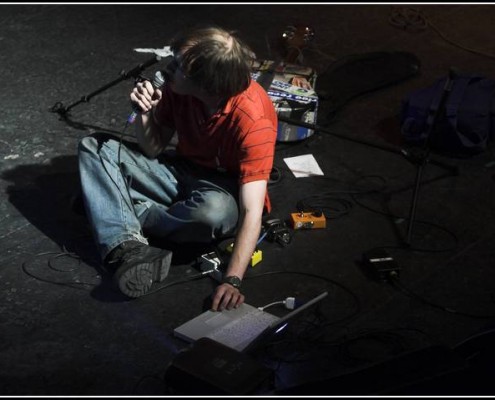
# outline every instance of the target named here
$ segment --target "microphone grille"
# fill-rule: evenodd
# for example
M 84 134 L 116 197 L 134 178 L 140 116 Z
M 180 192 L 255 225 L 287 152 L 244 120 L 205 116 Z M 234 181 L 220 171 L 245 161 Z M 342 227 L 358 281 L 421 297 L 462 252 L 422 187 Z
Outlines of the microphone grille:
M 158 88 L 164 85 L 165 83 L 165 77 L 162 71 L 158 70 L 155 74 L 152 83 L 155 88 Z

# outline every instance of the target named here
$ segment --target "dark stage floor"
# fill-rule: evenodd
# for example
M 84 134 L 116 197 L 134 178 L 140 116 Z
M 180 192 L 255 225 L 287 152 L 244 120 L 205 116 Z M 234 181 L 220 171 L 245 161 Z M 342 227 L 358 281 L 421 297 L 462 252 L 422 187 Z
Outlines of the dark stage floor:
M 76 158 L 78 141 L 87 134 L 102 130 L 120 133 L 130 109 L 128 97 L 133 81 L 125 80 L 72 108 L 66 120 L 50 109 L 59 102 L 66 108 L 150 58 L 134 48 L 162 48 L 177 29 L 207 21 L 239 31 L 260 58 L 279 59 L 279 36 L 290 23 L 313 26 L 315 37 L 303 50 L 299 60 L 319 72 L 316 87 L 320 95 L 318 122 L 323 128 L 303 141 L 277 143 L 276 167 L 281 177 L 270 184 L 274 218 L 286 221 L 301 201 L 323 208 L 327 217 L 325 229 L 289 231 L 293 239 L 285 246 L 267 239 L 259 243 L 264 259 L 248 272 L 243 289 L 249 304 L 261 306 L 293 296 L 305 300 L 326 290 L 329 294 L 318 306 L 291 323 L 281 335 L 249 357 L 256 365 L 241 378 L 235 370 L 211 383 L 213 393 L 222 394 L 226 390 L 219 381 L 248 379 L 263 366 L 271 370 L 270 380 L 261 382 L 244 394 L 303 395 L 383 395 L 388 394 L 493 395 L 495 290 L 494 247 L 495 154 L 492 146 L 474 157 L 458 158 L 432 153 L 423 169 L 416 202 L 412 202 L 419 165 L 399 152 L 403 147 L 399 118 L 402 99 L 413 90 L 425 87 L 447 74 L 449 67 L 495 79 L 495 60 L 492 33 L 495 10 L 493 5 L 209 5 L 3 5 L 0 9 L 1 110 L 0 131 L 1 167 L 0 264 L 1 292 L 0 395 L 173 395 L 208 392 L 188 368 L 179 371 L 176 362 L 180 350 L 188 351 L 188 344 L 172 335 L 173 329 L 204 310 L 215 283 L 211 278 L 193 279 L 199 271 L 194 262 L 203 249 L 189 248 L 176 251 L 170 282 L 183 278 L 191 279 L 129 302 L 112 289 L 108 275 L 99 267 L 86 219 L 74 211 L 79 183 Z M 397 70 L 385 71 L 375 65 L 335 78 L 335 65 L 349 57 L 407 52 L 419 60 L 418 73 L 351 98 L 349 93 L 390 81 Z M 383 247 L 397 263 L 398 279 L 380 281 L 362 262 L 363 253 Z M 325 175 L 297 179 L 287 168 L 283 158 L 312 154 Z M 333 100 L 348 100 L 332 113 Z M 274 306 L 267 311 L 284 315 L 284 307 Z M 411 204 L 416 204 L 414 224 L 410 225 Z M 173 366 L 180 377 L 166 379 Z M 191 364 L 212 363 L 200 357 Z M 411 12 L 411 7 L 423 11 L 422 17 Z

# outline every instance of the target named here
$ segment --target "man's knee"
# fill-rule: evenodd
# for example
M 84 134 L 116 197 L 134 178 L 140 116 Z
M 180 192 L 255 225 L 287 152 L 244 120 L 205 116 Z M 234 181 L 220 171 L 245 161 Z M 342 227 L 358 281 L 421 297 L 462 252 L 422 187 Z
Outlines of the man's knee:
M 112 139 L 109 135 L 96 133 L 85 137 L 80 140 L 78 146 L 79 154 L 86 152 L 89 152 L 94 154 L 98 153 L 104 143 Z
M 96 138 L 92 136 L 86 136 L 79 141 L 78 146 L 78 151 L 79 153 L 86 152 L 95 152 L 98 146 L 98 144 Z
M 238 205 L 234 198 L 229 194 L 217 191 L 210 191 L 205 193 L 201 193 L 201 206 L 196 209 L 194 219 L 212 227 L 214 231 L 218 231 L 223 234 L 232 230 L 236 227 L 238 220 Z
M 102 132 L 97 132 L 82 138 L 79 142 L 78 147 L 79 153 L 84 152 L 98 153 L 104 144 L 111 147 L 119 145 L 119 140 L 113 135 Z

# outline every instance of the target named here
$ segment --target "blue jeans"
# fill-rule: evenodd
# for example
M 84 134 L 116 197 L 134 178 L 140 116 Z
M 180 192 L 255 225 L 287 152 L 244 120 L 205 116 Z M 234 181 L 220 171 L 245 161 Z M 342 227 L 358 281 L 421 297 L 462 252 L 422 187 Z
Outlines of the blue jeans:
M 122 142 L 110 135 L 98 133 L 84 138 L 79 142 L 79 167 L 84 205 L 102 261 L 110 251 L 124 241 L 135 240 L 148 244 L 148 237 L 168 240 L 176 243 L 193 242 L 208 242 L 234 233 L 238 222 L 238 187 L 237 178 L 190 163 L 171 154 L 162 155 L 155 159 L 149 159 L 140 152 L 137 144 Z

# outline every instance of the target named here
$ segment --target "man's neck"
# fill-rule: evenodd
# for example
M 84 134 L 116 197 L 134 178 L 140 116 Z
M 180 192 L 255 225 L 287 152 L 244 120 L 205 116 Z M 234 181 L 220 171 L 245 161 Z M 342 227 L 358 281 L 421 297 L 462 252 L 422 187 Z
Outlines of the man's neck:
M 221 97 L 217 96 L 208 96 L 204 95 L 206 96 L 197 96 L 197 97 L 203 104 L 208 117 L 210 117 L 220 110 L 224 106 L 225 102 L 224 101 Z

